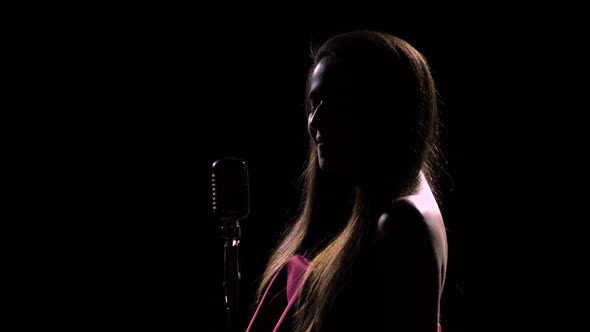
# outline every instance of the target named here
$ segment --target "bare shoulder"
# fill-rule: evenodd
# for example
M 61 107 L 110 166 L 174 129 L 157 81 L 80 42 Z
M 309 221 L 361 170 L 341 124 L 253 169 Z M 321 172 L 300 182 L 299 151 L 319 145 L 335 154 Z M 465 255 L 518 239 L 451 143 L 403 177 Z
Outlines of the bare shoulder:
M 381 241 L 401 241 L 401 244 L 417 245 L 421 243 L 426 244 L 434 250 L 440 260 L 446 262 L 447 250 L 447 242 L 445 228 L 442 216 L 439 210 L 428 210 L 422 208 L 409 198 L 397 199 L 388 210 L 381 215 L 378 221 L 378 233 Z
M 383 257 L 398 261 L 397 256 L 402 255 L 406 256 L 410 251 L 415 258 L 420 257 L 423 264 L 435 264 L 429 268 L 434 268 L 438 273 L 441 286 L 444 282 L 446 272 L 447 258 L 448 253 L 445 227 L 442 215 L 436 200 L 427 182 L 424 178 L 419 190 L 415 195 L 401 197 L 392 202 L 391 207 L 381 215 L 378 221 L 378 233 Z
M 381 302 L 387 317 L 396 312 L 395 326 L 390 327 L 386 317 L 383 321 L 383 327 L 412 331 L 436 331 L 440 315 L 440 303 L 445 280 L 447 259 L 447 244 L 445 228 L 440 209 L 425 178 L 419 190 L 414 195 L 397 198 L 378 219 L 377 264 L 380 275 Z

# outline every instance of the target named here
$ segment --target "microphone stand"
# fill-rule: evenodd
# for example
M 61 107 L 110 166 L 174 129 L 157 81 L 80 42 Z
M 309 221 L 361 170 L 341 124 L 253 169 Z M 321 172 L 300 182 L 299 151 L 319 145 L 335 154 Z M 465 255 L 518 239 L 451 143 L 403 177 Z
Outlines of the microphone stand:
M 248 168 L 245 160 L 237 158 L 228 157 L 215 161 L 212 166 L 212 197 L 213 213 L 222 223 L 222 236 L 225 241 L 224 246 L 224 277 L 223 286 L 225 292 L 224 296 L 227 314 L 227 332 L 237 332 L 240 328 L 239 310 L 240 306 L 239 295 L 239 285 L 241 277 L 239 259 L 239 249 L 241 234 L 240 221 L 246 218 L 249 213 L 249 191 Z
M 239 283 L 241 278 L 239 260 L 239 248 L 241 233 L 239 219 L 227 219 L 223 221 L 222 231 L 224 240 L 224 280 L 223 284 L 225 291 L 225 300 L 227 315 L 227 332 L 237 332 L 239 327 Z

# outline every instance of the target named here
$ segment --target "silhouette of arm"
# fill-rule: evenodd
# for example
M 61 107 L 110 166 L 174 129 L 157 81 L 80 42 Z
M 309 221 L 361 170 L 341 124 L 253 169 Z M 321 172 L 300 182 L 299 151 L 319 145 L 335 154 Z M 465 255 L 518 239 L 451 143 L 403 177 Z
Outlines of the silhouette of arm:
M 378 223 L 378 269 L 381 291 L 379 295 L 381 324 L 385 331 L 391 330 L 409 332 L 436 332 L 438 328 L 439 295 L 442 288 L 442 269 L 443 250 L 437 238 L 436 230 L 428 224 L 428 216 L 420 212 L 410 200 L 400 199 L 395 202 L 391 209 L 381 216 Z

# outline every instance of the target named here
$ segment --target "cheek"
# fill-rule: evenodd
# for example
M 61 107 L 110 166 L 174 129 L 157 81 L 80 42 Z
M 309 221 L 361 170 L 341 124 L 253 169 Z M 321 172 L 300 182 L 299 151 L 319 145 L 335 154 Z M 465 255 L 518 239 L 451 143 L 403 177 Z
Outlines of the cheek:
M 309 119 L 308 121 L 307 129 L 309 136 L 313 139 L 315 139 L 317 132 L 316 130 L 312 128 L 309 124 Z

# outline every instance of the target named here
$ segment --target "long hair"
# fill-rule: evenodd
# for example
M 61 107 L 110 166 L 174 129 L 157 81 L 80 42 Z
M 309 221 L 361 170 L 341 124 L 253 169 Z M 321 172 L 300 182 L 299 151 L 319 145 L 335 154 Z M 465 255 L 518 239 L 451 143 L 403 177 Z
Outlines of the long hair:
M 299 215 L 287 228 L 272 253 L 262 277 L 257 294 L 258 302 L 272 278 L 293 255 L 300 254 L 312 259 L 304 280 L 296 306 L 294 321 L 294 331 L 318 331 L 325 319 L 335 297 L 351 277 L 354 263 L 370 244 L 375 235 L 377 216 L 387 200 L 374 199 L 379 196 L 395 198 L 411 192 L 417 184 L 418 172 L 422 170 L 433 188 L 435 178 L 433 170 L 439 151 L 437 147 L 438 127 L 438 103 L 435 85 L 426 60 L 416 49 L 401 39 L 382 32 L 360 30 L 337 35 L 324 42 L 320 48 L 311 52 L 312 64 L 308 73 L 304 112 L 309 115 L 311 105 L 308 97 L 310 77 L 314 67 L 327 55 L 365 65 L 367 70 L 375 74 L 375 88 L 384 99 L 391 99 L 395 109 L 373 114 L 375 125 L 383 123 L 394 126 L 396 130 L 375 130 L 372 139 L 396 154 L 397 163 L 386 158 L 375 163 L 382 167 L 371 169 L 364 181 L 353 186 L 349 193 L 339 198 L 337 204 L 329 203 L 334 200 L 334 191 L 329 191 L 329 178 L 319 169 L 317 155 L 312 137 L 309 142 L 309 153 L 305 170 L 303 174 L 304 186 Z M 336 228 L 327 230 L 324 226 L 330 216 L 341 220 Z M 403 167 L 395 166 L 403 159 Z

